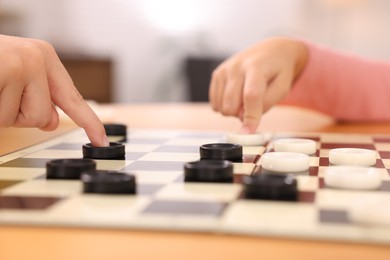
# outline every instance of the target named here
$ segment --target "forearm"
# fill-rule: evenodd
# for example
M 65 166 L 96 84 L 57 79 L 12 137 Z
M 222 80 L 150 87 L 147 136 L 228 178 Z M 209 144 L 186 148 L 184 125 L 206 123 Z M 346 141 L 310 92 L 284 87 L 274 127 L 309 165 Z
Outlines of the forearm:
M 282 104 L 294 105 L 316 110 L 322 112 L 340 120 L 353 121 L 379 121 L 390 120 L 390 63 L 382 62 L 359 58 L 337 52 L 308 43 L 306 43 L 308 50 L 308 56 L 306 66 L 294 83 L 292 90 Z

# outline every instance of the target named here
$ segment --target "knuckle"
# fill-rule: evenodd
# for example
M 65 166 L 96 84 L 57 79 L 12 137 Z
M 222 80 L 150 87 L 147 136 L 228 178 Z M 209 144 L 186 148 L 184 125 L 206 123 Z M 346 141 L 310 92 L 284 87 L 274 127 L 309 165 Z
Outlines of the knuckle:
M 243 94 L 243 98 L 245 101 L 246 102 L 254 102 L 259 101 L 259 100 L 261 97 L 261 95 L 259 91 L 256 87 L 248 87 Z

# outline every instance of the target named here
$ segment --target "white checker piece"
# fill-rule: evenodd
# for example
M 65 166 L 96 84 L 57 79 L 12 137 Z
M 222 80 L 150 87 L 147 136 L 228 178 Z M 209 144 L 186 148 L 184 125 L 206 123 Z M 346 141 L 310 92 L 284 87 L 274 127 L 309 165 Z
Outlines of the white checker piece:
M 380 172 L 376 168 L 370 167 L 346 166 L 331 166 L 325 169 L 324 176 L 324 181 L 327 186 L 332 187 L 343 189 L 351 189 L 370 190 L 377 189 L 381 186 L 382 180 Z
M 284 173 L 289 172 L 300 172 L 308 170 L 310 165 L 310 157 L 306 154 L 287 152 L 270 152 L 262 155 L 260 159 L 262 168 L 271 171 Z
M 273 142 L 273 147 L 276 152 L 292 152 L 301 153 L 309 155 L 315 154 L 315 153 L 317 149 L 317 143 L 314 141 L 310 139 L 296 138 L 285 138 L 281 139 L 278 139 L 274 141 Z
M 337 165 L 343 165 L 364 166 L 372 166 L 376 164 L 377 152 L 372 150 L 357 148 L 337 148 L 329 151 L 329 160 L 330 164 Z

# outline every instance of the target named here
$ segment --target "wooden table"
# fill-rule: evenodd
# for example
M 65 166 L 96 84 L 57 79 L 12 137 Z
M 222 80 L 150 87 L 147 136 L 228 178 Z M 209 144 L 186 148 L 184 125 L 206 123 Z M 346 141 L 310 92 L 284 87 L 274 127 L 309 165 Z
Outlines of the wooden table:
M 289 259 L 390 259 L 390 246 L 351 243 L 328 241 L 312 241 L 281 238 L 257 237 L 215 234 L 120 230 L 43 227 L 0 226 L 0 260 L 17 259 L 39 260 L 52 259 L 161 259 L 272 259 L 278 258 Z M 109 105 L 98 107 L 97 112 L 104 122 L 121 122 L 133 127 L 197 129 L 205 130 L 237 131 L 241 125 L 235 118 L 227 118 L 211 111 L 210 107 L 205 104 L 145 104 L 141 105 Z M 336 124 L 331 118 L 309 111 L 288 107 L 276 107 L 264 116 L 260 127 L 260 131 L 295 131 L 375 133 L 390 133 L 390 123 L 380 123 Z M 42 132 L 32 129 L 0 129 L 1 147 L 0 153 L 4 154 L 55 136 L 76 126 L 65 117 L 59 130 L 49 133 Z

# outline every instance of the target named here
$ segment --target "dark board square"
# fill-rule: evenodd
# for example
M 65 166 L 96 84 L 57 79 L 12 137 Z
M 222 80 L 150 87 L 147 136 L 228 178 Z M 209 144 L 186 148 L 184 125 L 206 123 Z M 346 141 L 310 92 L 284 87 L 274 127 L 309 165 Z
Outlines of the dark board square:
M 344 210 L 333 210 L 325 209 L 327 210 L 321 209 L 319 211 L 319 221 L 322 223 L 329 223 L 342 224 L 346 224 L 350 222 L 348 218 L 347 212 Z
M 0 210 L 2 209 L 33 210 L 44 210 L 48 208 L 54 204 L 62 199 L 63 198 L 53 197 L 47 197 L 19 196 L 0 196 Z
M 315 200 L 315 192 L 307 191 L 299 191 L 298 194 L 298 202 L 302 202 L 313 203 Z
M 46 162 L 47 162 L 52 159 L 46 158 L 48 159 L 34 158 L 19 158 L 3 163 L 4 164 L 0 164 L 0 167 L 13 167 L 32 168 L 46 168 Z
M 159 200 L 161 201 L 155 201 L 150 204 L 143 212 L 145 214 L 159 214 L 180 215 L 184 214 L 189 215 L 205 215 L 218 217 L 222 214 L 227 205 L 226 203 L 215 202 L 189 201 L 165 201 Z
M 381 187 L 379 189 L 382 191 L 390 192 L 390 181 L 382 181 Z
M 147 196 L 153 195 L 159 190 L 163 187 L 164 187 L 164 185 L 148 184 L 139 184 L 138 186 L 137 184 L 137 189 L 136 193 L 139 195 L 149 195 Z
M 147 154 L 147 153 L 130 152 L 129 152 L 126 152 L 125 155 L 125 159 L 128 160 L 137 160 L 143 156 Z
M 365 149 L 376 150 L 374 144 L 368 144 L 350 143 L 322 143 L 321 145 L 321 149 L 328 149 L 345 148 L 360 148 Z
M 385 159 L 390 159 L 390 151 L 378 151 L 378 152 L 380 156 L 380 158 Z

